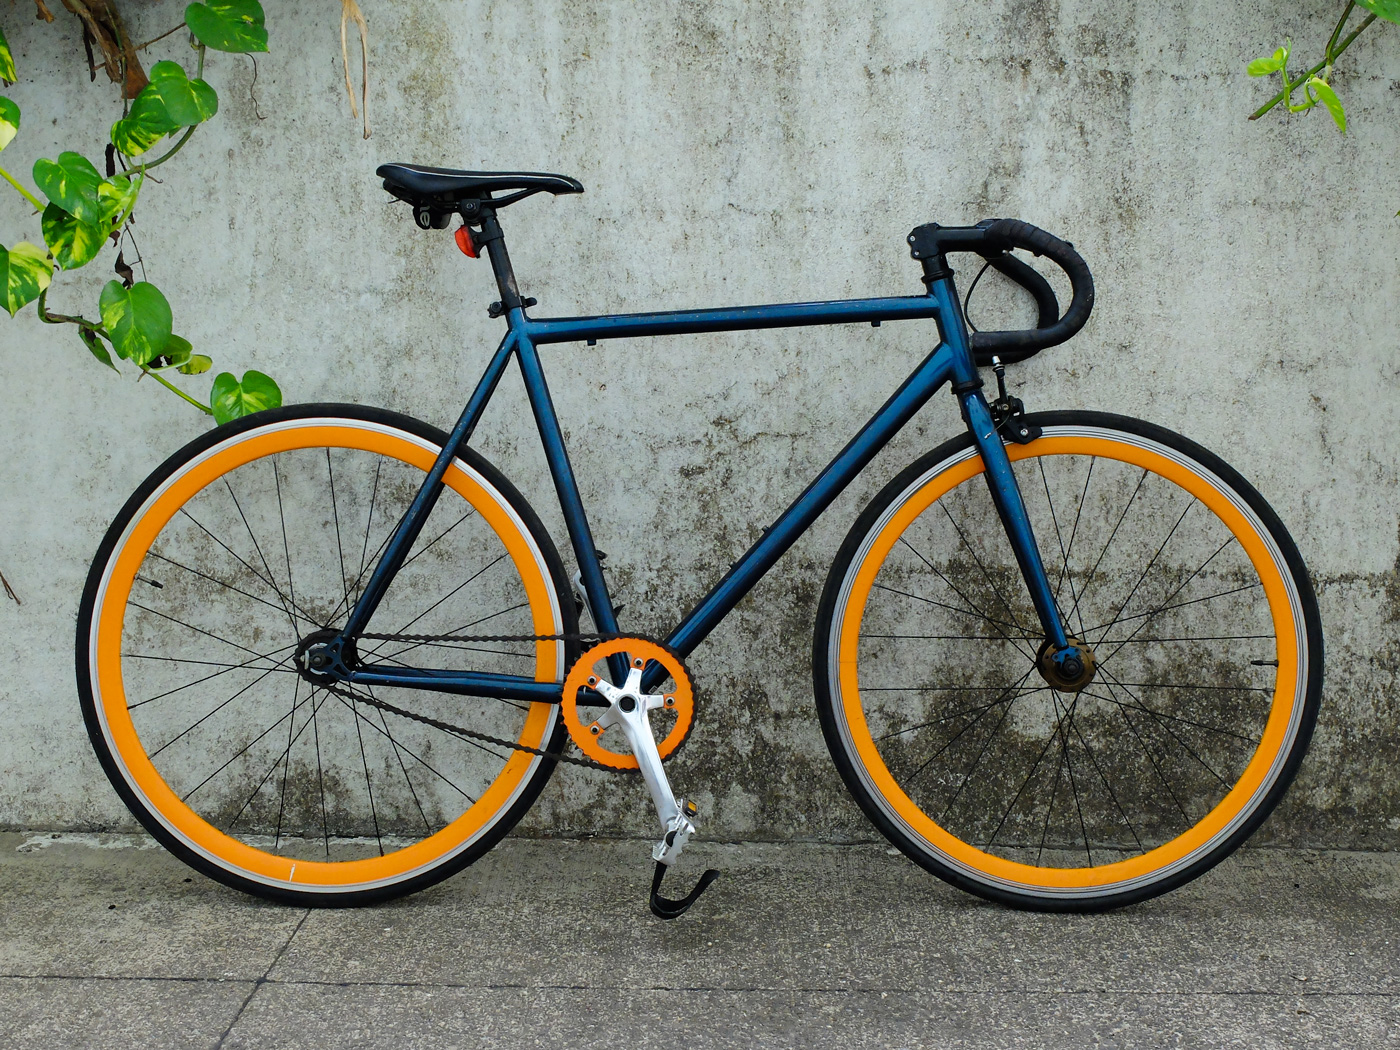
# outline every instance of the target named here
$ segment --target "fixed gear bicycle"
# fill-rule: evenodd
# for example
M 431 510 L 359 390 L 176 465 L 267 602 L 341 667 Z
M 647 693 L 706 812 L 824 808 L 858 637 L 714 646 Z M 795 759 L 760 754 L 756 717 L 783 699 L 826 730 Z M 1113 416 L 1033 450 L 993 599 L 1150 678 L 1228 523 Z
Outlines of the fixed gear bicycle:
M 398 413 L 350 405 L 299 404 L 220 425 L 173 455 L 129 498 L 100 545 L 81 601 L 76 654 L 81 703 L 95 751 L 118 793 L 148 831 L 185 862 L 232 887 L 298 905 L 359 905 L 423 889 L 478 859 L 523 816 L 559 761 L 641 773 L 660 820 L 650 906 L 662 918 L 682 914 L 715 875 L 676 901 L 659 895 L 661 881 L 695 831 L 699 808 L 674 794 L 663 764 L 685 741 L 695 716 L 694 688 L 683 661 L 938 388 L 950 386 L 967 429 L 900 472 L 864 509 L 836 555 L 819 605 L 813 648 L 815 696 L 823 733 L 841 777 L 872 823 L 915 863 L 970 892 L 1023 908 L 1089 911 L 1146 899 L 1197 877 L 1235 849 L 1270 813 L 1297 772 L 1318 712 L 1323 638 L 1309 576 L 1280 518 L 1236 471 L 1197 444 L 1149 423 L 1094 411 L 1030 413 L 1004 387 L 1004 366 L 1071 338 L 1090 316 L 1093 278 L 1073 246 L 1022 221 L 992 219 L 971 227 L 918 226 L 907 238 L 926 290 L 915 296 L 566 318 L 534 318 L 520 293 L 499 223 L 500 210 L 538 192 L 581 193 L 575 179 L 540 173 L 487 173 L 391 164 L 377 172 L 425 231 L 450 226 L 465 254 L 490 258 L 507 332 L 450 434 Z M 941 341 L 847 445 L 664 639 L 629 635 L 620 628 L 544 376 L 539 346 L 601 339 L 933 318 Z M 528 502 L 469 442 L 482 412 L 511 360 L 519 364 L 568 531 L 578 586 Z M 971 252 L 1031 293 L 1039 324 L 1026 332 L 969 332 L 947 256 Z M 1069 276 L 1073 299 L 1062 317 L 1053 289 L 1014 249 L 1049 258 Z M 987 399 L 978 366 L 993 367 L 998 396 Z

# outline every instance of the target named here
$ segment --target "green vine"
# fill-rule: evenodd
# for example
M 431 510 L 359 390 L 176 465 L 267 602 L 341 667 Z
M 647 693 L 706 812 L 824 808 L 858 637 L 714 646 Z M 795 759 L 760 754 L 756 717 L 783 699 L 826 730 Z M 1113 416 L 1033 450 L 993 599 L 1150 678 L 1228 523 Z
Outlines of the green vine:
M 1296 78 L 1289 76 L 1288 65 L 1291 55 L 1291 44 L 1287 41 L 1270 55 L 1248 63 L 1247 70 L 1250 76 L 1265 77 L 1278 73 L 1282 82 L 1282 89 L 1250 116 L 1251 120 L 1258 119 L 1282 103 L 1289 112 L 1302 112 L 1321 105 L 1329 112 L 1340 132 L 1346 133 L 1347 119 L 1343 105 L 1330 81 L 1336 61 L 1364 31 L 1379 19 L 1400 24 L 1400 0 L 1347 0 L 1323 50 L 1323 58 Z M 1369 12 L 1350 32 L 1346 32 L 1349 22 L 1358 6 Z M 1294 93 L 1302 88 L 1302 100 L 1294 102 Z
M 113 3 L 67 3 L 80 19 L 89 48 L 96 43 L 102 51 L 109 76 L 123 85 L 124 111 L 111 127 L 104 174 L 79 152 L 63 151 L 56 160 L 40 158 L 32 170 L 35 193 L 1 166 L 0 175 L 40 213 L 44 246 L 22 241 L 0 248 L 0 303 L 13 318 L 32 301 L 41 322 L 70 325 L 95 359 L 118 372 L 123 361 L 220 423 L 281 404 L 282 394 L 275 380 L 252 369 L 239 381 L 230 372 L 216 376 L 206 404 L 166 377 L 171 373 L 192 377 L 209 371 L 214 363 L 173 330 L 172 308 L 163 293 L 150 281 L 137 281 L 122 249 L 130 244 L 133 214 L 150 170 L 176 157 L 198 128 L 218 113 L 218 93 L 203 78 L 206 50 L 243 54 L 268 51 L 264 12 L 257 0 L 204 0 L 186 6 L 182 23 L 134 49 Z M 116 251 L 115 278 L 103 287 L 97 304 L 100 321 L 49 310 L 47 301 L 55 275 L 90 264 L 106 246 Z M 196 69 L 192 78 L 179 61 L 160 60 L 145 73 L 136 53 L 184 30 Z M 21 111 L 13 101 L 0 95 L 0 151 L 10 144 L 20 129 Z M 12 53 L 0 30 L 0 82 L 17 79 Z M 173 137 L 173 146 L 149 160 L 157 145 Z

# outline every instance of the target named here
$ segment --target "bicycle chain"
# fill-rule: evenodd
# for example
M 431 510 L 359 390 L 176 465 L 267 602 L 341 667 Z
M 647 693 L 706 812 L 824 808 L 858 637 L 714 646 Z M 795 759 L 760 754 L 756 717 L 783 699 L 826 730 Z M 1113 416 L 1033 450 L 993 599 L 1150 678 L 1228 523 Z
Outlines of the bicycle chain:
M 424 715 L 408 711 L 372 696 L 355 693 L 332 684 L 320 686 L 335 695 L 372 706 L 382 711 L 425 724 L 451 734 L 567 763 L 612 773 L 638 771 L 617 769 L 587 758 L 531 747 L 518 742 L 496 737 Z M 609 632 L 589 632 L 542 635 L 492 635 L 484 636 L 366 633 L 359 634 L 358 639 L 381 641 L 478 643 L 483 642 L 527 642 L 556 641 L 585 643 L 608 641 L 619 638 L 635 638 L 656 644 L 669 651 L 669 647 L 644 635 Z

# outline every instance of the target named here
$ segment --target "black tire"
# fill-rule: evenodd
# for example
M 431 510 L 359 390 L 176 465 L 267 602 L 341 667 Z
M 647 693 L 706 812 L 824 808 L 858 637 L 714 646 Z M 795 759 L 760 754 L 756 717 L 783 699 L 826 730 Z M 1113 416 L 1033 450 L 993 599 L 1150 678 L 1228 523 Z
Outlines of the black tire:
M 316 404 L 281 408 L 227 423 L 192 441 L 155 470 L 124 505 L 97 550 L 80 605 L 76 649 L 77 679 L 85 722 L 99 760 L 122 800 L 150 833 L 185 863 L 232 888 L 302 907 L 364 905 L 415 892 L 453 875 L 492 848 L 528 810 L 552 773 L 555 761 L 468 740 L 316 688 L 287 662 L 298 635 L 339 622 L 378 557 L 370 547 L 391 532 L 447 434 L 406 415 L 352 405 Z M 457 457 L 443 495 L 368 629 L 388 633 L 577 633 L 577 616 L 565 570 L 551 539 L 522 495 L 484 458 L 468 448 Z M 520 705 L 399 689 L 377 693 L 403 709 L 558 751 L 566 736 L 555 705 Z M 429 643 L 434 667 L 446 660 L 485 661 L 562 681 L 577 644 L 506 642 L 465 653 Z M 435 598 L 447 580 L 456 587 L 406 626 L 389 620 Z M 523 593 L 524 601 L 470 626 L 471 615 Z M 287 707 L 291 707 L 270 727 L 237 750 L 265 719 Z M 418 646 L 379 641 L 361 646 L 406 647 L 380 656 L 391 660 Z M 231 752 L 234 757 L 190 788 L 196 777 Z M 167 690 L 174 676 L 209 675 Z M 439 535 L 437 524 L 460 511 L 461 519 Z M 306 754 L 315 740 L 314 784 Z M 306 498 L 324 484 L 331 498 Z M 313 835 L 318 793 L 321 835 Z M 270 752 L 275 763 L 257 779 Z
M 1320 701 L 1324 648 L 1316 600 L 1303 562 L 1279 518 L 1254 488 L 1219 458 L 1179 435 L 1136 419 L 1096 412 L 1050 412 L 1027 417 L 1044 435 L 1028 445 L 1007 445 L 1064 622 L 1096 652 L 1094 679 L 1078 691 L 1055 690 L 1036 668 L 1042 632 L 988 493 L 970 435 L 956 437 L 914 462 L 876 496 L 853 525 L 828 576 L 817 619 L 813 656 L 816 700 L 825 740 L 850 792 L 878 829 L 918 865 L 969 892 L 1016 907 L 1052 911 L 1095 911 L 1146 900 L 1195 878 L 1226 857 L 1257 829 L 1288 789 L 1309 744 Z

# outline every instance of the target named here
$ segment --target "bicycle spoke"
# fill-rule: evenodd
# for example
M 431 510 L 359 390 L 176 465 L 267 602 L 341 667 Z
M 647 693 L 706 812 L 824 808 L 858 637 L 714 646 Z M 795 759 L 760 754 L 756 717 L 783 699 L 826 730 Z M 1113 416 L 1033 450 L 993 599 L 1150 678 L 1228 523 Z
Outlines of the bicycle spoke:
M 1001 593 L 995 582 L 948 509 L 940 500 L 939 506 L 958 535 L 959 539 L 966 548 L 985 579 L 993 594 L 1002 605 L 1017 631 L 1023 633 L 1028 633 L 1026 628 L 1019 623 L 1010 604 Z
M 1131 705 L 1110 696 L 1104 696 L 1086 689 L 1085 694 L 1112 704 L 1137 710 L 1157 718 L 1165 718 L 1220 735 L 1230 736 L 1250 744 L 1254 741 L 1251 737 L 1222 728 L 1150 708 L 1141 703 Z M 1119 683 L 1125 689 L 1136 682 L 1123 685 Z
M 355 579 L 356 601 L 362 594 L 359 585 L 365 574 L 369 538 L 371 530 L 382 468 L 384 459 L 377 457 L 375 475 L 373 483 L 362 548 L 361 558 Z
M 362 760 L 362 764 L 375 834 L 380 856 L 384 855 L 383 841 L 381 836 L 371 782 L 369 768 L 360 723 L 361 719 L 356 717 L 354 724 L 356 729 L 357 739 Z M 358 716 L 359 713 L 352 700 L 352 711 Z
M 1114 525 L 1084 583 L 1079 592 L 1079 603 L 1084 603 L 1095 575 L 1118 533 L 1129 511 L 1134 504 L 1148 476 L 1148 470 L 1144 467 L 1133 491 Z M 1081 615 L 1077 604 L 1071 611 L 1072 617 Z
M 1060 778 L 1067 755 L 1066 743 L 1064 731 L 1064 716 L 1061 712 L 1059 704 L 1052 691 L 1052 700 L 1056 715 L 1056 724 L 1051 736 L 1052 741 L 1058 739 L 1060 744 L 1060 751 L 1057 758 L 1055 775 L 1052 785 L 1052 791 L 1047 803 L 1036 860 L 1036 866 L 1040 865 L 1048 837 L 1048 831 L 1052 816 Z
M 287 785 L 290 761 L 290 753 L 295 740 L 293 733 L 295 722 L 295 712 L 299 704 L 299 687 L 301 683 L 299 679 L 294 689 L 291 713 L 288 729 L 288 742 L 282 756 L 283 770 L 280 792 L 279 805 L 274 838 L 274 851 L 280 847 L 280 836 L 285 809 Z M 314 700 L 315 696 L 314 686 L 309 697 Z
M 251 575 L 268 586 L 277 597 L 284 613 L 291 618 L 293 606 L 273 581 L 263 576 L 227 544 L 195 518 L 186 508 L 182 507 L 179 513 L 191 521 L 214 542 L 248 570 Z M 299 613 L 310 622 L 315 623 L 315 619 L 309 616 L 301 608 L 295 608 L 295 612 Z M 293 619 L 293 632 L 298 633 Z
M 257 658 L 262 659 L 267 657 L 247 647 L 204 630 L 177 618 L 142 605 L 134 600 L 128 603 L 133 607 L 170 621 L 197 633 L 247 653 Z
M 1044 465 L 1044 457 L 1035 457 L 1041 475 L 1054 530 L 1064 566 L 1060 582 L 1068 581 L 1073 602 L 1072 608 L 1077 608 L 1077 597 L 1072 576 L 1069 573 L 1069 555 L 1060 528 Z M 1059 607 L 1058 594 L 1059 586 L 1057 582 L 1055 597 L 1056 610 L 1060 613 L 1062 622 L 1067 626 L 1072 626 L 1071 621 L 1067 620 Z M 1074 524 L 1078 525 L 1078 514 Z M 1079 623 L 1082 631 L 1082 617 Z
M 1083 733 L 1071 719 L 1070 727 L 1074 731 L 1080 742 L 1091 765 L 1103 783 L 1114 805 L 1133 838 L 1140 852 L 1145 852 L 1142 842 L 1117 797 L 1110 782 L 1095 759 L 1092 751 Z
M 396 634 L 402 634 L 446 601 L 458 593 L 490 569 L 504 560 L 508 557 L 508 553 L 502 553 L 482 568 L 455 587 L 421 612 L 391 633 Z M 388 641 L 382 641 L 364 656 L 371 656 L 377 654 Z M 393 654 L 394 657 L 407 650 L 400 650 Z
M 985 711 L 999 701 L 994 700 L 986 704 L 968 708 L 964 708 L 952 713 L 874 738 L 877 743 L 913 732 L 965 715 Z M 1018 694 L 1011 699 L 1017 699 L 1044 691 L 1049 687 L 1039 687 Z
M 909 543 L 902 535 L 899 541 L 912 552 L 970 608 L 981 618 L 995 626 L 996 622 L 979 608 L 976 604 L 927 558 Z M 1002 639 L 1010 642 L 1028 658 L 1032 658 L 1031 654 L 1022 649 L 1004 629 L 998 628 L 998 633 Z M 1018 628 L 1023 632 L 1024 628 Z
M 1125 623 L 1146 616 L 1155 616 L 1165 612 L 1240 593 L 1257 588 L 1262 587 L 1262 582 L 1256 582 L 1176 604 L 1159 608 L 1148 612 L 1107 622 L 1089 630 L 1093 631 L 1105 627 L 1110 627 L 1120 623 Z
M 522 602 L 507 607 L 459 626 L 443 634 L 454 635 L 496 618 L 524 608 L 528 608 L 528 602 Z M 415 641 L 396 651 L 381 658 L 391 660 L 397 658 L 405 653 L 431 643 L 427 641 Z M 378 647 L 370 653 L 365 655 L 371 655 L 378 652 Z
M 1223 551 L 1235 540 L 1232 535 L 1223 543 L 1165 598 L 1157 609 L 1166 608 L 1185 588 L 1198 575 Z M 1130 640 L 1158 614 L 1155 610 L 1147 614 L 1129 636 L 1117 644 L 1115 648 L 1104 657 L 1102 662 L 1107 662 Z M 1106 644 L 1107 630 L 1100 639 L 1099 645 Z
M 376 709 L 385 737 L 389 740 L 404 779 L 424 826 L 426 834 L 432 836 L 433 828 L 426 815 L 416 790 L 409 775 L 403 759 L 403 753 L 398 742 L 389 729 L 383 709 Z M 370 696 L 377 699 L 372 689 L 368 689 Z
M 929 765 L 984 717 L 987 711 L 1001 703 L 1008 703 L 1017 696 L 1006 698 L 1005 693 L 1013 693 L 1021 687 L 1030 676 L 1034 668 L 1025 673 L 1020 680 L 1004 689 L 1002 695 L 988 704 L 975 718 L 961 729 L 911 774 L 906 779 L 906 784 L 911 784 Z
M 341 582 L 344 593 L 344 602 L 348 608 L 350 604 L 350 590 L 348 576 L 345 565 L 333 471 L 329 447 L 324 448 L 332 507 L 334 528 L 336 539 Z
M 181 797 L 182 801 L 186 802 L 198 791 L 230 766 L 262 739 L 285 720 L 294 716 L 294 711 L 281 716 L 274 722 L 268 726 L 247 744 L 192 789 Z
M 1084 508 L 1087 502 L 1087 495 L 1094 468 L 1099 458 L 1091 456 L 1069 540 L 1064 552 L 1064 568 L 1055 589 L 1056 604 L 1058 608 L 1060 588 L 1066 578 L 1070 576 L 1070 556 L 1073 550 Z M 1079 602 L 1080 595 L 1075 595 L 1072 578 L 1070 579 L 1072 603 L 1071 616 L 1077 617 L 1080 627 L 1081 638 L 1084 630 L 1082 615 Z
M 996 827 L 984 845 L 984 850 L 990 849 L 1001 830 L 1034 776 L 1045 756 L 1056 739 L 1056 733 L 1052 731 L 1048 736 L 1025 778 L 1000 818 Z
M 247 797 L 234 816 L 227 824 L 224 830 L 231 831 L 253 800 L 260 792 L 263 786 L 283 761 L 283 756 L 279 754 L 274 759 L 253 790 Z M 295 700 L 298 691 L 294 690 L 294 702 L 292 712 L 292 717 L 289 721 L 289 735 L 295 721 L 295 711 L 298 705 Z M 276 842 L 280 840 L 280 824 L 281 816 L 279 812 L 279 826 L 274 846 L 276 849 Z M 290 748 L 295 738 L 289 740 L 286 754 L 290 755 Z M 285 791 L 286 775 L 284 770 L 283 785 Z
M 995 619 L 981 613 L 951 605 L 929 598 L 876 582 L 872 585 L 874 589 L 882 590 L 954 612 L 962 615 L 971 616 L 999 627 L 1011 628 L 1023 633 L 1025 629 L 1014 623 Z M 998 637 L 1010 640 L 1008 635 L 1002 633 Z
M 142 654 L 123 654 L 125 658 L 177 663 L 189 663 L 223 668 L 224 669 L 128 706 L 128 710 L 134 710 L 154 701 L 184 690 L 193 686 L 207 682 L 231 671 L 250 668 L 258 659 L 270 659 L 278 653 L 295 648 L 294 643 L 239 664 L 229 665 L 215 662 L 165 657 Z M 254 670 L 267 670 L 290 674 L 299 674 L 295 669 L 282 667 L 284 661 L 279 661 L 270 668 L 258 667 Z
M 1152 709 L 1147 707 L 1135 693 L 1109 672 L 1105 672 L 1106 679 L 1110 679 L 1127 693 L 1129 697 L 1136 701 L 1141 706 L 1141 710 L 1148 714 L 1159 728 L 1168 735 L 1185 751 L 1193 758 L 1223 786 L 1227 792 L 1231 789 L 1232 785 L 1211 766 L 1192 748 L 1165 723 Z
M 289 602 L 295 607 L 295 590 L 289 548 L 289 540 L 286 527 L 284 506 L 281 488 L 280 475 L 277 458 L 272 457 L 272 466 L 279 513 L 288 578 Z M 315 625 L 315 619 L 307 618 Z M 294 622 L 293 629 L 296 634 L 296 627 Z
M 1086 856 L 1089 866 L 1093 868 L 1092 850 L 1087 829 L 1085 822 L 1072 761 L 1069 756 L 1068 745 L 1068 733 L 1063 737 L 1065 744 L 1065 764 L 1085 845 Z M 1070 730 L 1074 730 L 1074 716 L 1077 709 L 1079 697 L 1077 693 L 1067 707 L 1066 719 Z M 1058 697 L 1052 690 L 1052 701 L 1058 704 Z
M 171 559 L 151 549 L 149 555 L 153 557 L 227 589 L 273 609 L 279 613 L 286 614 L 288 611 L 286 606 L 277 604 L 252 594 L 227 582 Z
M 1159 546 L 1147 562 L 1127 596 L 1118 606 L 1115 617 L 1121 617 L 1122 613 L 1150 572 L 1153 566 L 1165 549 L 1191 509 L 1198 502 L 1193 498 L 1192 502 L 1188 503 Z M 1093 644 L 1101 645 L 1103 641 L 1103 635 Z
M 228 477 L 226 474 L 223 479 L 225 487 L 228 492 L 253 544 L 255 550 L 270 580 L 275 580 L 274 576 L 250 525 Z M 285 611 L 289 618 L 290 625 L 294 634 L 299 633 L 297 625 L 291 607 L 286 607 Z M 290 565 L 289 568 L 289 592 L 291 591 L 290 582 Z M 290 595 L 294 601 L 294 592 Z
M 325 800 L 324 775 L 320 745 L 319 726 L 317 716 L 318 710 L 317 706 L 313 704 L 311 717 L 317 766 L 317 784 L 320 797 L 320 806 L 322 819 L 325 854 L 328 861 L 330 856 L 328 819 Z
M 149 752 L 149 757 L 153 759 L 177 741 L 182 738 L 209 718 L 268 677 L 277 668 L 267 668 L 256 679 L 244 686 L 236 692 L 158 748 L 153 751 Z
M 952 811 L 967 784 L 980 765 L 983 757 L 1008 717 L 1013 703 L 1020 695 L 1010 698 L 1006 701 L 997 723 L 983 742 L 982 746 L 965 772 L 961 782 L 951 798 L 945 806 L 938 820 L 939 825 L 945 824 L 948 813 Z
M 1105 685 L 1109 693 L 1114 696 L 1114 703 L 1120 716 L 1128 726 L 1142 751 L 1147 758 L 1159 780 L 1161 781 L 1173 803 L 1189 825 L 1191 819 L 1170 783 L 1162 772 L 1156 760 L 1135 724 L 1126 714 L 1130 706 L 1116 700 L 1111 684 L 1105 680 Z
M 469 794 L 420 755 L 412 749 L 402 744 L 398 744 L 403 752 L 408 755 L 454 790 L 467 799 L 469 803 L 474 805 L 478 800 Z M 345 699 L 337 694 L 331 694 L 336 696 L 340 703 L 354 715 L 363 720 L 377 731 L 383 732 L 384 736 L 389 737 L 387 728 L 382 731 L 345 701 Z M 445 730 L 439 729 L 439 731 L 455 739 L 462 739 L 462 738 Z M 497 758 L 507 757 L 488 750 L 487 752 Z M 465 742 L 475 744 L 475 741 L 466 741 Z M 422 725 L 414 720 L 415 725 Z M 377 709 L 383 714 L 383 709 Z

